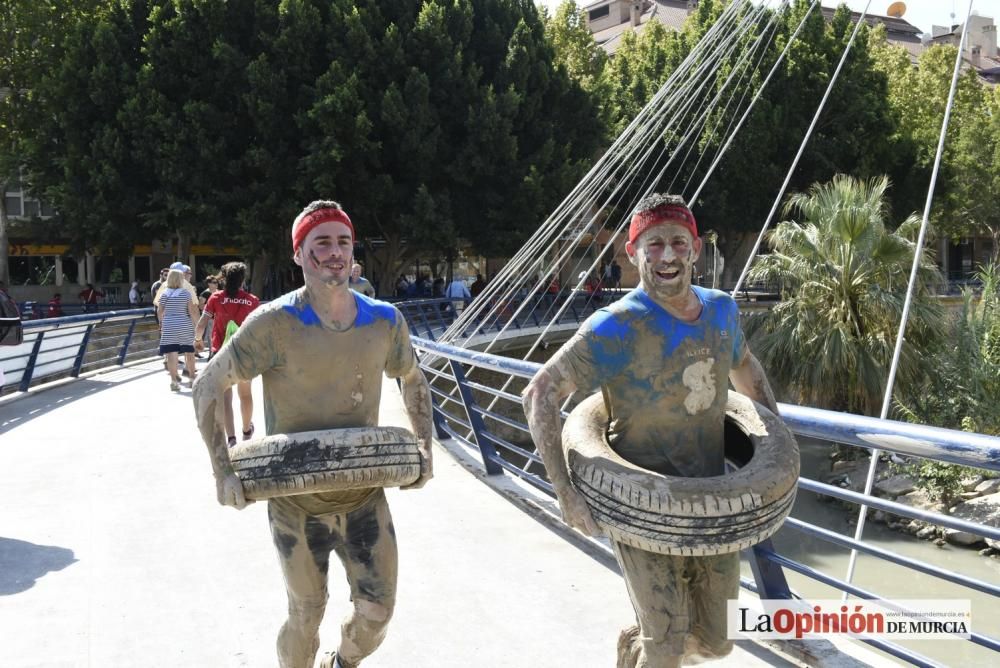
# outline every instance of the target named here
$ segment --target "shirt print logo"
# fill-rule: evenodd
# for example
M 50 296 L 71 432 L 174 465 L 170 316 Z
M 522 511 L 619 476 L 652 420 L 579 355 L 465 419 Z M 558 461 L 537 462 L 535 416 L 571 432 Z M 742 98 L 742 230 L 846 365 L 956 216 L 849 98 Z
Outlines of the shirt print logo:
M 682 383 L 691 391 L 683 402 L 689 415 L 694 415 L 707 409 L 712 405 L 716 392 L 715 378 L 713 373 L 714 357 L 689 365 L 682 373 Z

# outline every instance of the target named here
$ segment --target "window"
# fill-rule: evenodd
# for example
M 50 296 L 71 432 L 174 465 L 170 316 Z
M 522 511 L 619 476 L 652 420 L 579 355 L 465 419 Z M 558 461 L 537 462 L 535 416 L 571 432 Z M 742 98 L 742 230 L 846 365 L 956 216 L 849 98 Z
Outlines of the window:
M 10 256 L 9 261 L 9 271 L 12 285 L 55 285 L 55 256 Z
M 24 209 L 23 214 L 24 217 L 36 217 L 40 215 L 40 205 L 37 200 L 23 199 L 23 205 Z
M 605 5 L 589 11 L 588 16 L 589 21 L 593 21 L 598 20 L 604 17 L 609 16 L 610 12 L 610 5 Z
M 146 286 L 151 283 L 151 257 L 147 255 L 134 256 L 135 276 L 135 280 Z
M 5 197 L 5 205 L 7 216 L 18 217 L 23 216 L 22 202 L 20 194 L 12 195 L 8 193 Z

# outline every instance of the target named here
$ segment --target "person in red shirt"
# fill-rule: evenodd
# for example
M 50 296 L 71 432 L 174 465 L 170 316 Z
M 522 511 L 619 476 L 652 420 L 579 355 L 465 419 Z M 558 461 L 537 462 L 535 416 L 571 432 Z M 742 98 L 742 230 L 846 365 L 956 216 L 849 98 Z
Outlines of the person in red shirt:
M 78 296 L 81 300 L 84 306 L 84 310 L 88 312 L 97 311 L 97 300 L 104 297 L 104 293 L 94 288 L 94 287 L 91 283 L 87 283 L 85 289 L 80 292 Z
M 196 327 L 195 338 L 195 349 L 200 352 L 204 347 L 204 331 L 211 322 L 211 350 L 214 355 L 227 341 L 227 331 L 233 331 L 232 322 L 238 327 L 250 313 L 260 305 L 259 298 L 242 289 L 248 268 L 241 262 L 230 262 L 223 266 L 221 272 L 225 287 L 209 296 Z M 248 440 L 253 436 L 254 426 L 252 422 L 253 404 L 250 381 L 239 381 L 236 386 L 240 402 L 243 440 Z M 232 406 L 232 388 L 226 390 L 224 399 L 225 425 L 229 447 L 236 445 L 234 410 Z
M 61 305 L 61 293 L 55 293 L 48 303 L 47 317 L 51 318 L 63 316 Z

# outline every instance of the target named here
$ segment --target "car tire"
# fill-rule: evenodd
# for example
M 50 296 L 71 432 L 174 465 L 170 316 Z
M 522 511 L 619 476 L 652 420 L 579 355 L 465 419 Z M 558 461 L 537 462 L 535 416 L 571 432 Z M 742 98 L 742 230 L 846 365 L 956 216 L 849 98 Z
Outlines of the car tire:
M 798 448 L 794 438 L 782 421 L 765 407 L 736 392 L 730 391 L 725 412 L 726 459 L 740 468 L 718 476 L 695 478 L 664 475 L 646 470 L 627 461 L 612 450 L 606 440 L 607 413 L 601 394 L 591 396 L 573 410 L 563 428 L 563 443 L 572 484 L 585 498 L 594 518 L 611 539 L 648 551 L 673 555 L 696 556 L 722 554 L 747 548 L 768 538 L 778 530 L 794 503 L 800 466 Z
M 237 444 L 229 450 L 232 467 L 242 482 L 246 498 L 258 500 L 268 498 L 322 492 L 332 492 L 363 488 L 401 486 L 415 482 L 420 474 L 420 458 L 416 438 L 406 429 L 394 427 L 372 427 L 368 428 L 346 428 L 271 435 Z

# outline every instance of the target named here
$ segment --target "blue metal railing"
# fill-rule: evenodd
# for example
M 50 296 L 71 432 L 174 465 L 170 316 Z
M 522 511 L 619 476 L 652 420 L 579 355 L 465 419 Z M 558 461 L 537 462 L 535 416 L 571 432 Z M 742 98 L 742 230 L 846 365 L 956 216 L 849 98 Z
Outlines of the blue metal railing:
M 554 491 L 545 476 L 543 463 L 532 445 L 521 406 L 520 391 L 541 365 L 432 341 L 450 322 L 446 315 L 429 317 L 425 306 L 400 305 L 417 335 L 413 342 L 432 387 L 435 427 L 440 438 L 452 438 L 478 452 L 487 473 L 495 475 L 507 471 L 551 495 Z M 985 469 L 1000 473 L 1000 438 L 783 404 L 778 404 L 783 419 L 795 435 Z M 743 586 L 760 594 L 762 598 L 800 598 L 786 583 L 785 569 L 864 599 L 883 600 L 878 595 L 778 553 L 769 540 L 751 549 L 749 557 L 754 580 L 744 579 Z M 901 555 L 790 517 L 784 527 L 843 548 L 856 549 L 872 557 L 1000 599 L 1000 586 Z M 999 541 L 1000 529 L 866 495 L 801 477 L 798 489 L 811 492 Z M 894 643 L 872 639 L 863 642 L 919 667 L 938 665 L 933 660 Z M 1000 654 L 1000 640 L 973 631 L 970 642 Z M 587 313 L 574 315 L 581 320 Z M 418 335 L 427 332 L 431 338 Z
M 159 345 L 159 335 L 153 307 L 118 311 L 109 311 L 23 321 L 23 341 L 19 346 L 0 347 L 0 367 L 4 372 L 4 385 L 1 392 L 26 391 L 32 386 L 65 377 L 77 377 L 86 372 L 112 366 L 122 366 L 127 362 L 155 355 Z

